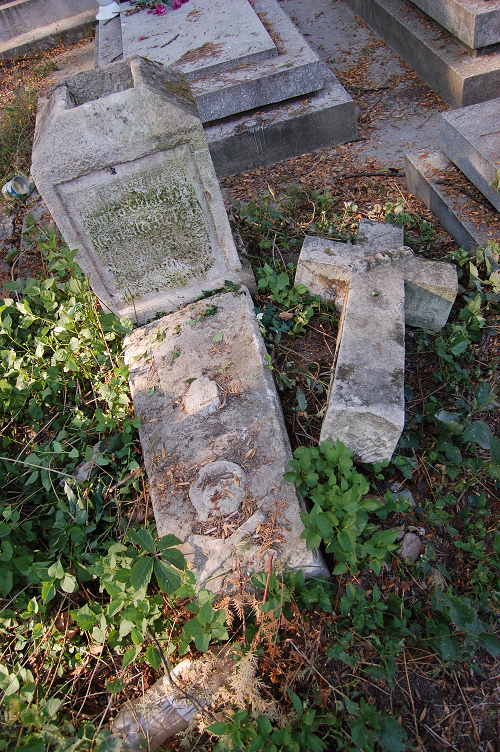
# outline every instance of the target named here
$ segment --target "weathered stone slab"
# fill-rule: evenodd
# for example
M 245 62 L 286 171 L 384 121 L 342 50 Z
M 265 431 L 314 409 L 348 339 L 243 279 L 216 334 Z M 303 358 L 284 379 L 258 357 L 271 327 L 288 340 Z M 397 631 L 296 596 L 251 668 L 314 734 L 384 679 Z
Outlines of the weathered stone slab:
M 320 295 L 322 299 L 334 302 L 341 312 L 341 318 L 327 407 L 320 439 L 340 439 L 364 462 L 376 462 L 392 456 L 404 426 L 404 399 L 405 323 L 433 330 L 439 330 L 446 321 L 457 293 L 458 286 L 456 268 L 449 264 L 425 261 L 414 256 L 412 249 L 402 245 L 402 230 L 362 219 L 359 230 L 360 244 L 352 245 L 306 236 L 299 259 L 295 282 L 305 284 L 311 293 Z
M 324 81 L 324 67 L 322 62 L 275 0 L 256 0 L 254 7 L 259 16 L 254 15 L 258 22 L 263 19 L 267 27 L 273 29 L 273 38 L 280 40 L 278 54 L 265 60 L 237 65 L 229 70 L 203 73 L 202 77 L 190 83 L 202 122 L 206 123 L 260 107 L 297 97 L 321 89 Z M 96 68 L 120 59 L 123 49 L 120 17 L 99 23 L 98 52 L 96 58 Z M 170 38 L 166 34 L 165 43 Z
M 470 48 L 476 49 L 500 43 L 500 2 L 494 0 L 487 2 L 483 0 L 411 0 L 422 10 Z
M 192 0 L 175 11 L 169 9 L 164 16 L 149 14 L 145 10 L 129 15 L 125 14 L 134 7 L 129 3 L 124 3 L 121 12 L 121 26 L 124 59 L 139 55 L 181 71 L 189 81 L 217 71 L 222 71 L 277 55 L 276 46 L 253 9 L 247 0 Z
M 222 286 L 225 279 L 251 282 L 252 276 L 242 270 L 204 134 L 189 88 L 175 72 L 140 57 L 66 79 L 54 91 L 37 124 L 32 165 L 33 177 L 67 243 L 79 251 L 78 260 L 99 298 L 114 312 L 144 321 L 159 311 L 167 311 L 199 297 L 202 291 Z
M 425 151 L 406 154 L 406 182 L 408 191 L 424 203 L 439 220 L 442 227 L 454 238 L 458 245 L 468 250 L 473 250 L 487 242 L 500 242 L 500 216 L 494 208 L 483 208 L 474 222 L 470 214 L 470 198 L 464 194 L 446 193 L 439 181 L 439 175 L 445 174 L 451 163 L 444 153 L 438 150 L 431 152 Z
M 317 550 L 308 552 L 300 535 L 303 528 L 299 514 L 305 510 L 294 486 L 282 478 L 292 454 L 283 420 L 281 404 L 270 372 L 265 365 L 265 346 L 258 328 L 250 295 L 245 291 L 241 294 L 225 293 L 200 301 L 133 332 L 126 340 L 125 358 L 130 370 L 130 380 L 135 412 L 141 419 L 140 434 L 159 536 L 172 532 L 184 542 L 183 549 L 200 583 L 214 590 L 231 589 L 231 579 L 240 571 L 257 570 L 266 564 L 272 551 L 287 566 L 300 568 L 312 575 L 327 576 L 327 570 Z
M 409 64 L 422 80 L 442 96 L 450 106 L 457 108 L 500 97 L 500 51 L 479 57 L 465 53 L 462 45 L 454 41 L 451 37 L 447 39 L 438 25 L 431 22 L 404 0 L 346 0 L 347 4 L 399 55 Z
M 500 193 L 498 189 L 490 187 L 490 183 L 495 179 L 500 168 L 500 98 L 441 114 L 441 147 L 444 152 L 484 195 L 499 212 L 500 210 Z

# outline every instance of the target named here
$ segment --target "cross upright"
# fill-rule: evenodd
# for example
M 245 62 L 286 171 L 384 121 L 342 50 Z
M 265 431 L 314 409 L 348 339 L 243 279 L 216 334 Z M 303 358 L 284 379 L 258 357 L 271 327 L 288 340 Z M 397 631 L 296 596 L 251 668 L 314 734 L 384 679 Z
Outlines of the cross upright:
M 423 260 L 404 244 L 402 227 L 361 219 L 356 245 L 306 236 L 298 262 L 295 283 L 303 283 L 312 294 L 319 294 L 323 300 L 334 301 L 340 316 L 339 329 L 327 405 L 320 440 L 339 439 L 363 462 L 374 462 L 391 458 L 404 426 L 405 324 L 433 331 L 441 329 L 446 322 L 458 290 L 456 266 L 447 263 Z

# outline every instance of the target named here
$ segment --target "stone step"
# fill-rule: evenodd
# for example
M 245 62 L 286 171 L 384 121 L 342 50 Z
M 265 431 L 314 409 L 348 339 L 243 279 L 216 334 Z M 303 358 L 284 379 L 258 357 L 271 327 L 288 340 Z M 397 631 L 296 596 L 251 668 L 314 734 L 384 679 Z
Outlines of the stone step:
M 413 4 L 417 6 L 423 11 L 471 49 L 483 48 L 500 43 L 500 1 L 494 0 L 486 3 L 482 0 L 412 0 Z
M 500 52 L 478 57 L 468 54 L 460 44 L 444 34 L 441 28 L 403 0 L 346 0 L 347 4 L 384 40 L 388 43 L 395 53 L 401 56 L 430 87 L 442 96 L 450 106 L 457 108 L 500 97 Z
M 90 11 L 86 11 L 70 17 L 65 18 L 55 23 L 51 23 L 25 32 L 15 37 L 0 42 L 0 59 L 8 59 L 29 56 L 59 45 L 61 42 L 68 45 L 94 35 L 96 8 Z
M 406 155 L 406 182 L 408 191 L 425 204 L 430 211 L 438 218 L 441 225 L 455 240 L 458 245 L 470 251 L 486 243 L 500 242 L 500 215 L 484 198 L 482 203 L 472 201 L 474 186 L 469 183 L 465 189 L 470 195 L 456 191 L 452 184 L 468 182 L 442 151 L 429 152 L 421 151 Z M 452 185 L 443 184 L 444 179 Z
M 11 0 L 0 5 L 0 43 L 14 39 L 26 33 L 33 32 L 40 28 L 59 23 L 69 18 L 74 17 L 86 12 L 96 14 L 97 3 L 93 0 Z
M 259 29 L 271 40 L 259 18 L 263 19 L 272 32 L 278 48 L 272 43 L 275 54 L 261 59 L 250 61 L 238 60 L 242 53 L 230 53 L 234 47 L 238 29 L 233 29 L 233 48 L 228 44 L 226 66 L 230 64 L 230 70 L 213 71 L 215 66 L 220 64 L 216 54 L 198 61 L 196 71 L 181 65 L 183 73 L 188 74 L 202 122 L 206 123 L 314 92 L 322 88 L 324 75 L 322 63 L 275 0 L 256 0 L 254 7 L 259 16 L 253 11 L 246 0 L 244 7 L 254 24 L 247 29 L 251 37 L 253 28 Z M 169 40 L 175 36 L 174 32 L 161 37 L 151 37 L 156 46 L 147 46 L 148 40 L 132 45 L 124 40 L 124 34 L 131 34 L 127 19 L 146 19 L 140 23 L 160 23 L 162 18 L 153 17 L 154 21 L 143 12 L 121 20 L 117 17 L 109 21 L 99 23 L 96 68 L 120 59 L 122 54 L 128 56 L 132 51 L 163 63 L 175 61 L 177 53 L 165 54 Z M 171 18 L 181 18 L 176 10 Z M 242 38 L 237 44 L 244 46 Z M 216 40 L 215 29 L 212 34 Z
M 325 84 L 323 89 L 309 96 L 267 107 L 257 112 L 244 114 L 219 123 L 205 125 L 205 134 L 216 172 L 219 178 L 287 159 L 325 147 L 357 140 L 356 120 L 353 100 L 334 76 L 325 69 Z
M 440 138 L 442 150 L 490 202 L 500 212 L 500 193 L 497 187 L 491 187 L 491 183 L 497 180 L 500 186 L 500 98 L 441 114 L 441 129 Z
M 265 360 L 266 350 L 255 316 L 253 301 L 243 287 L 239 293 L 223 293 L 197 302 L 133 332 L 125 341 L 125 360 L 130 370 L 130 381 L 135 413 L 141 420 L 140 435 L 158 535 L 175 534 L 183 543 L 182 549 L 200 584 L 215 592 L 236 589 L 240 575 L 267 568 L 271 552 L 288 568 L 301 568 L 307 575 L 329 577 L 328 571 L 318 551 L 308 551 L 301 535 L 303 528 L 300 516 L 306 509 L 293 484 L 283 480 L 292 454 L 284 422 L 280 398 Z

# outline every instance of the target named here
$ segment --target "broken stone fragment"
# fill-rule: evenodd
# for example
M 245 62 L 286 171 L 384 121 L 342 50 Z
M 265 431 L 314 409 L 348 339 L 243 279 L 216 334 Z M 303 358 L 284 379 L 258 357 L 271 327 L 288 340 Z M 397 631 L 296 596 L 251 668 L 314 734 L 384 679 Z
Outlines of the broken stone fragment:
M 211 413 L 216 411 L 220 406 L 219 391 L 216 383 L 205 376 L 201 376 L 192 382 L 187 393 L 184 398 L 184 408 L 187 414 L 191 415 L 203 412 Z
M 212 696 L 228 681 L 234 668 L 234 663 L 230 656 L 215 657 L 210 655 L 196 661 L 185 659 L 172 669 L 170 676 L 166 674 L 145 692 L 134 700 L 126 702 L 111 723 L 111 732 L 122 740 L 121 752 L 140 752 L 146 748 L 153 752 L 159 748 L 165 740 L 186 729 L 199 707 L 204 707 L 210 704 Z
M 411 562 L 417 561 L 421 550 L 421 542 L 419 536 L 413 533 L 409 532 L 404 535 L 401 547 L 398 552 L 400 557 L 403 561 L 408 560 Z

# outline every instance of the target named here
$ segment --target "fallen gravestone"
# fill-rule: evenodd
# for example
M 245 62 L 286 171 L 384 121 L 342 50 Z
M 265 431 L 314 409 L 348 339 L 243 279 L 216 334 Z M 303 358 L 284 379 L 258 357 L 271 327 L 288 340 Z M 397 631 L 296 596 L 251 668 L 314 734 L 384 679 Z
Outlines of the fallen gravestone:
M 235 246 L 202 126 L 189 88 L 177 73 L 142 58 L 134 58 L 66 79 L 58 84 L 38 118 L 33 151 L 32 172 L 35 182 L 67 244 L 78 251 L 77 259 L 102 303 L 118 315 L 144 321 L 159 311 L 168 311 L 199 297 L 203 290 L 221 287 L 225 280 L 252 284 L 252 273 L 243 271 Z
M 140 434 L 159 537 L 171 532 L 183 541 L 183 549 L 200 583 L 215 591 L 232 589 L 240 574 L 258 570 L 267 565 L 271 552 L 289 567 L 301 569 L 312 576 L 329 576 L 317 550 L 309 551 L 300 536 L 303 529 L 299 513 L 305 510 L 293 485 L 282 478 L 292 456 L 279 399 L 271 373 L 265 366 L 265 346 L 258 327 L 250 295 L 243 289 L 238 293 L 222 293 L 197 302 L 133 332 L 126 340 L 125 359 L 130 371 L 130 381 L 135 413 L 141 420 Z
M 403 229 L 386 224 L 362 220 L 359 229 L 357 246 L 306 236 L 299 259 L 295 282 L 304 284 L 312 294 L 319 294 L 322 299 L 334 301 L 341 315 L 327 408 L 321 432 L 321 439 L 340 439 L 362 461 L 373 462 L 391 458 L 404 426 L 405 323 L 435 331 L 439 330 L 446 322 L 458 289 L 456 268 L 449 264 L 422 260 L 403 244 Z

